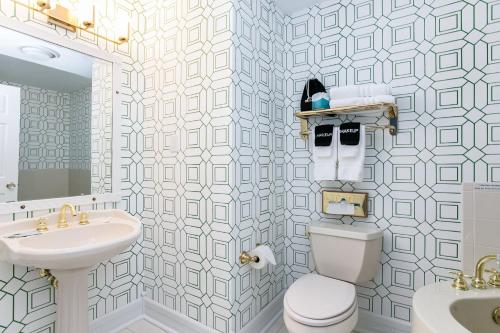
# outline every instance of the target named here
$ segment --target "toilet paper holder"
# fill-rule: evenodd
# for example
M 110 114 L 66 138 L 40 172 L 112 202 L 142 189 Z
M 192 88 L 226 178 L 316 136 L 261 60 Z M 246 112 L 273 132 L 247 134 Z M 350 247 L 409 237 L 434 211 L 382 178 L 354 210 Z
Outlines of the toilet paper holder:
M 350 204 L 354 206 L 354 213 L 348 215 L 358 217 L 367 217 L 367 204 L 368 194 L 359 192 L 348 192 L 330 191 L 326 190 L 322 192 L 323 202 L 322 209 L 323 213 L 329 214 L 328 209 L 330 203 L 343 203 Z
M 247 251 L 242 251 L 239 258 L 241 264 L 256 263 L 260 261 L 260 259 L 258 256 L 254 256 L 250 255 Z

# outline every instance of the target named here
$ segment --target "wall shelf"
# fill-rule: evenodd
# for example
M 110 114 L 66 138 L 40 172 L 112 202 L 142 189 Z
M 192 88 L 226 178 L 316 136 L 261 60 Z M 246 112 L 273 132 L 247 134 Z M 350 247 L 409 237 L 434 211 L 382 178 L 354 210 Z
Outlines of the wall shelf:
M 307 139 L 310 133 L 308 127 L 308 119 L 312 117 L 330 117 L 340 115 L 355 115 L 359 116 L 368 115 L 372 115 L 376 112 L 386 113 L 389 120 L 389 125 L 375 125 L 367 124 L 366 127 L 370 129 L 388 129 L 391 135 L 396 135 L 398 128 L 398 109 L 396 105 L 392 103 L 376 103 L 378 104 L 355 105 L 328 109 L 296 112 L 295 115 L 300 121 L 300 134 L 303 139 Z

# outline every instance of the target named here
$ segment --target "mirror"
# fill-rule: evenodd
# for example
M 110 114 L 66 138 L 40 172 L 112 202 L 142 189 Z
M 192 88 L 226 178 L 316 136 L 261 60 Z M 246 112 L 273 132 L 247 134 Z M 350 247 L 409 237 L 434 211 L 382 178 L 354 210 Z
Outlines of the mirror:
M 0 26 L 2 41 L 0 48 L 0 203 L 107 193 L 111 192 L 113 105 L 113 63 Z

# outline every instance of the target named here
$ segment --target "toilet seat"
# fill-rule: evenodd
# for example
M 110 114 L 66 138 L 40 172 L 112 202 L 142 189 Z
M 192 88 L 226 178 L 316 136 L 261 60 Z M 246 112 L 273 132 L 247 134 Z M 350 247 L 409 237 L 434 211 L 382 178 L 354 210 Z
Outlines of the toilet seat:
M 351 316 L 357 308 L 355 286 L 349 283 L 331 278 L 315 274 L 307 274 L 295 281 L 287 291 L 284 298 L 284 307 L 286 312 L 293 320 L 306 326 L 323 327 L 333 325 L 343 321 Z

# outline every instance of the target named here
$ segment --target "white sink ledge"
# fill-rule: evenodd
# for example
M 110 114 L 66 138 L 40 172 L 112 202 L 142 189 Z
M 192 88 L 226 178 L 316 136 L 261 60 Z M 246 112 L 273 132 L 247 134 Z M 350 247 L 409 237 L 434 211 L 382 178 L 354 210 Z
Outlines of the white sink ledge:
M 491 310 L 489 305 L 498 303 L 500 307 L 500 289 L 489 288 L 485 290 L 481 290 L 472 288 L 467 291 L 454 290 L 451 286 L 451 281 L 446 281 L 428 285 L 421 288 L 416 292 L 413 298 L 412 333 L 471 333 L 471 331 L 462 325 L 455 318 L 452 313 L 457 301 L 464 303 L 469 300 L 473 306 L 473 301 L 478 300 L 486 306 L 474 309 L 467 309 L 468 315 L 475 317 L 462 320 L 466 321 L 477 321 L 477 324 L 482 324 L 483 320 L 488 320 L 487 324 L 491 327 L 495 327 L 491 317 Z M 484 333 L 490 332 L 489 328 L 485 328 Z M 498 332 L 500 332 L 500 326 L 498 326 Z M 497 332 L 496 327 L 493 332 Z

